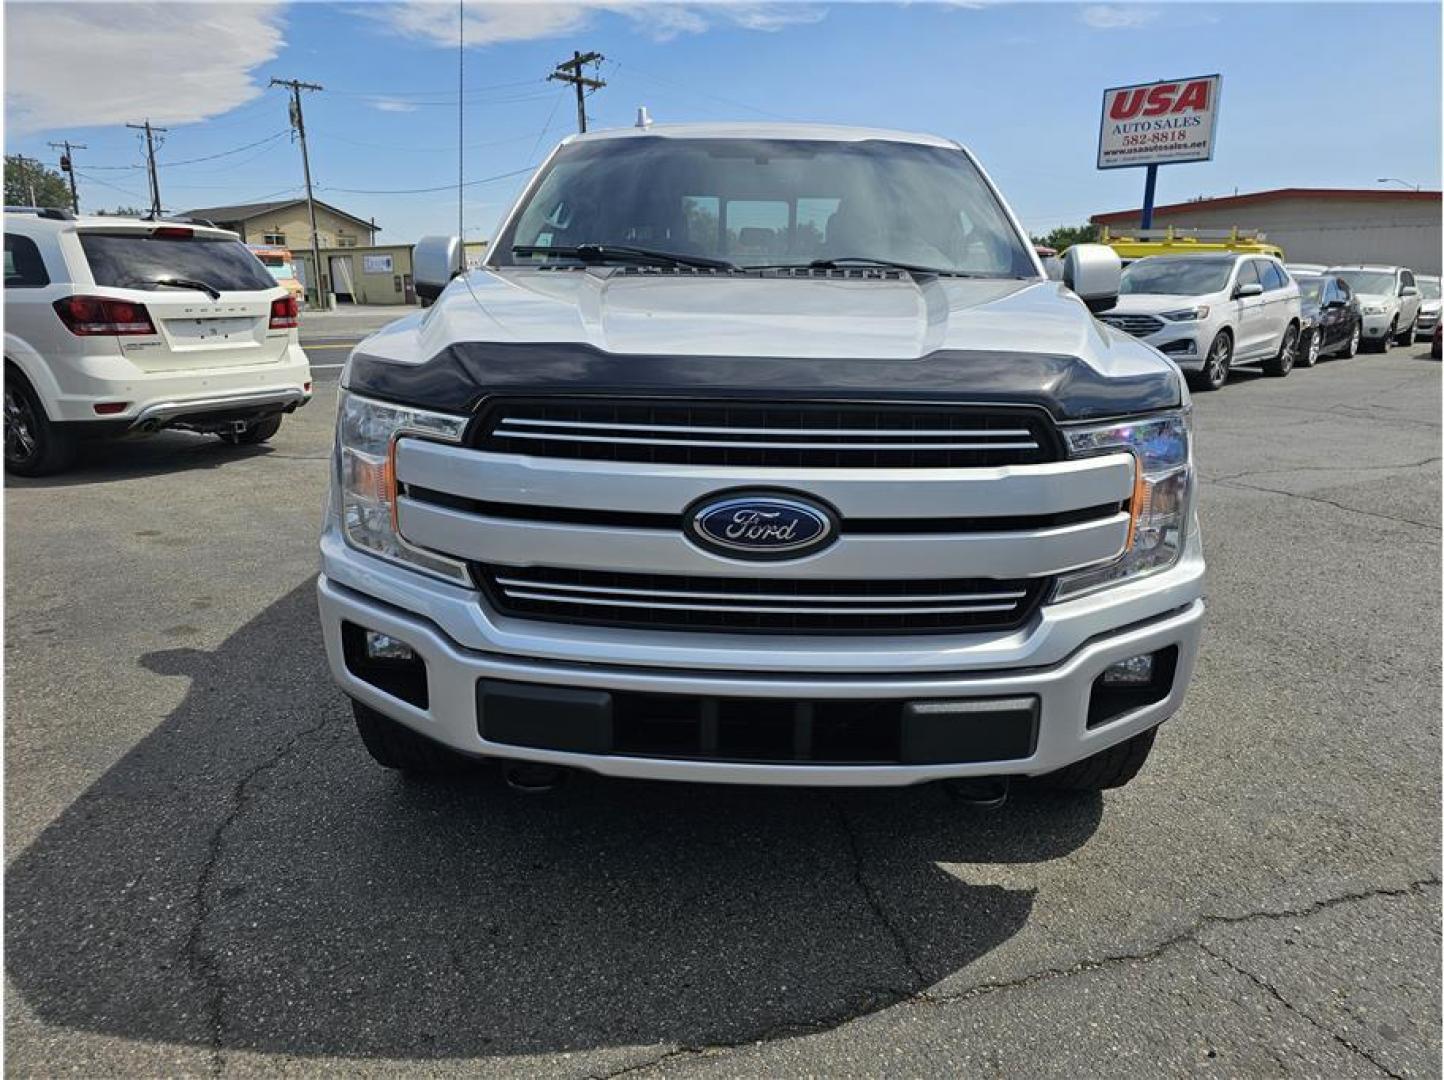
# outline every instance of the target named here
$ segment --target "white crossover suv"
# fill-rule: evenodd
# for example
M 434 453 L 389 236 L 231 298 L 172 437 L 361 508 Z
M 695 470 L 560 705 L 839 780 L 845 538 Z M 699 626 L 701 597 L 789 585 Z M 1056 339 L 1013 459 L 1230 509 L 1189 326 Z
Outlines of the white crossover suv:
M 1441 279 L 1437 276 L 1417 275 L 1416 282 L 1420 295 L 1421 303 L 1415 327 L 1415 339 L 1429 339 L 1441 316 L 1441 286 Z
M 1196 389 L 1215 390 L 1223 386 L 1232 367 L 1259 363 L 1267 374 L 1285 377 L 1293 367 L 1302 324 L 1299 288 L 1280 261 L 1269 256 L 1232 254 L 1150 256 L 1130 264 L 1123 273 L 1118 305 L 1098 317 L 1110 325 L 1140 338 L 1174 360 Z
M 1344 280 L 1350 287 L 1360 303 L 1363 329 L 1362 343 L 1367 349 L 1384 352 L 1392 345 L 1408 345 L 1412 343 L 1421 308 L 1421 294 L 1412 271 L 1404 267 L 1373 265 L 1332 266 L 1327 272 Z
M 6 212 L 4 244 L 4 450 L 6 471 L 33 477 L 67 468 L 82 440 L 150 433 L 169 427 L 214 433 L 233 443 L 260 443 L 275 433 L 283 415 L 308 402 L 313 387 L 307 359 L 299 344 L 297 303 L 232 232 L 190 222 L 112 217 L 76 217 L 63 211 Z
M 483 266 L 460 275 L 454 238 L 437 266 L 418 244 L 418 281 L 437 301 L 358 344 L 343 370 L 330 509 L 321 541 L 320 612 L 328 658 L 371 756 L 388 767 L 419 773 L 499 757 L 511 782 L 542 789 L 573 767 L 620 777 L 757 784 L 900 785 L 947 779 L 992 794 L 1019 775 L 1071 790 L 1117 787 L 1138 773 L 1159 726 L 1180 707 L 1198 646 L 1204 600 L 1188 393 L 1177 368 L 1151 348 L 1093 319 L 1117 299 L 1120 259 L 1107 246 L 1076 244 L 1050 281 L 1019 224 L 974 158 L 955 142 L 920 134 L 800 125 L 679 125 L 571 136 L 548 158 L 503 223 Z

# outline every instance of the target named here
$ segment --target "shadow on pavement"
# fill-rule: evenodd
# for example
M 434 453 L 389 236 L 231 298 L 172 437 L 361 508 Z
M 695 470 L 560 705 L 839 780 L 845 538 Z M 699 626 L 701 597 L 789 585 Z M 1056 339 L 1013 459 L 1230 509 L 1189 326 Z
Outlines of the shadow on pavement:
M 176 431 L 167 431 L 151 436 L 87 441 L 80 447 L 75 463 L 69 470 L 54 476 L 31 478 L 6 475 L 5 486 L 40 488 L 86 485 L 197 470 L 221 468 L 275 452 L 269 445 L 232 446 L 213 435 Z
M 307 581 L 212 651 L 174 650 L 141 658 L 150 670 L 192 680 L 182 704 L 78 799 L 15 860 L 7 876 L 7 971 L 24 1000 L 47 1025 L 153 1040 L 277 1052 L 432 1059 L 676 1042 L 687 1045 L 738 1041 L 869 1012 L 956 972 L 1016 933 L 1031 915 L 1033 891 L 967 883 L 956 862 L 1041 862 L 1073 851 L 1097 829 L 1102 800 L 1023 795 L 997 814 L 969 810 L 936 786 L 880 792 L 686 786 L 583 778 L 549 797 L 523 797 L 504 788 L 494 767 L 464 780 L 416 785 L 372 765 L 357 741 L 344 700 L 329 682 Z

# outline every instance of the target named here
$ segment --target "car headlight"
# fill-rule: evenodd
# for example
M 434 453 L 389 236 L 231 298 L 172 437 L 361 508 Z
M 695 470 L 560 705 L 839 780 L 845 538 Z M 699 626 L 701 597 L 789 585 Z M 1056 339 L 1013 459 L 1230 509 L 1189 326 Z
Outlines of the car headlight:
M 1200 305 L 1193 308 L 1170 311 L 1161 313 L 1162 318 L 1172 321 L 1194 321 L 1206 319 L 1211 309 L 1206 305 Z
M 1367 304 L 1362 307 L 1363 314 L 1375 315 L 1384 314 L 1388 308 L 1381 304 Z
M 400 535 L 397 523 L 395 452 L 397 440 L 404 435 L 455 443 L 460 442 L 468 419 L 369 399 L 342 390 L 339 396 L 334 484 L 339 496 L 338 516 L 345 541 L 356 549 L 467 586 L 472 585 L 465 563 L 413 547 Z
M 1059 577 L 1052 600 L 1068 599 L 1112 585 L 1171 568 L 1181 558 L 1192 498 L 1191 412 L 1187 409 L 1122 423 L 1063 429 L 1071 458 L 1126 451 L 1135 455 L 1136 479 L 1129 506 L 1131 518 L 1125 551 L 1111 562 Z

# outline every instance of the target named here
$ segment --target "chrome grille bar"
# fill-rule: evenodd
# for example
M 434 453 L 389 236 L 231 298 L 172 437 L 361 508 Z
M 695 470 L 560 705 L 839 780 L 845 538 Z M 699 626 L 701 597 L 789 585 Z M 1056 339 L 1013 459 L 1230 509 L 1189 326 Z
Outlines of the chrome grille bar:
M 1031 433 L 1027 428 L 1004 429 L 815 428 L 743 427 L 692 425 L 644 424 L 621 421 L 614 422 L 553 420 L 504 417 L 499 423 L 497 432 L 510 435 L 509 427 L 564 429 L 590 429 L 612 431 L 781 436 L 789 435 L 808 436 L 950 437 L 1030 437 Z
M 767 605 L 675 603 L 655 600 L 637 601 L 583 597 L 572 595 L 565 596 L 508 589 L 507 596 L 514 599 L 560 602 L 592 606 L 673 610 L 729 612 L 752 614 L 894 615 L 941 614 L 1011 611 L 1016 607 L 1016 603 L 988 605 L 884 607 L 806 607 Z
M 551 432 L 525 432 L 500 429 L 497 437 L 565 442 L 746 449 L 820 449 L 844 451 L 909 450 L 1037 450 L 1036 441 L 961 443 L 913 442 L 895 443 L 831 443 L 724 440 L 707 440 L 579 435 Z M 773 436 L 784 434 L 780 431 Z
M 852 604 L 894 604 L 1009 600 L 1015 601 L 1027 595 L 1025 591 L 907 595 L 813 596 L 792 594 L 727 592 L 628 588 L 610 586 L 576 585 L 542 581 L 532 581 L 509 577 L 497 577 L 496 582 L 510 592 L 514 589 L 546 590 L 574 593 L 616 595 L 631 597 L 659 597 L 672 599 L 774 601 L 810 604 L 836 604 L 842 601 Z M 560 601 L 570 597 L 554 597 Z

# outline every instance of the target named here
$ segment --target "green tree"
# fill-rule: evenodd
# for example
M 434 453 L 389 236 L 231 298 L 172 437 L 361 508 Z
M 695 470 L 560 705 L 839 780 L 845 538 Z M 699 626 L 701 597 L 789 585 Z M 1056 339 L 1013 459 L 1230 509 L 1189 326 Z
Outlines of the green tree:
M 34 160 L 18 155 L 5 155 L 4 162 L 4 193 L 6 206 L 33 206 L 69 209 L 71 205 L 71 196 L 68 184 L 63 175 Z
M 131 206 L 122 206 L 111 210 L 99 209 L 95 211 L 98 216 L 143 217 L 148 211 Z
M 1044 236 L 1032 238 L 1033 243 L 1053 248 L 1060 253 L 1073 244 L 1097 241 L 1099 228 L 1091 223 L 1078 226 L 1058 226 Z

